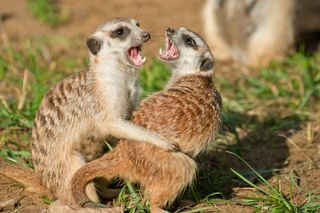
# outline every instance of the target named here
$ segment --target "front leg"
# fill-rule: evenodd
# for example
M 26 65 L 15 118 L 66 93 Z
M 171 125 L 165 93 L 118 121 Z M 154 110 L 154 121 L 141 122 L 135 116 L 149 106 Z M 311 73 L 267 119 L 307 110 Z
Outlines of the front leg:
M 170 141 L 151 130 L 149 130 L 140 126 L 134 124 L 128 121 L 118 119 L 120 120 L 113 121 L 107 124 L 108 131 L 108 135 L 109 134 L 114 137 L 121 139 L 131 140 L 143 142 L 148 143 L 169 151 L 178 151 L 179 149 L 178 145 Z

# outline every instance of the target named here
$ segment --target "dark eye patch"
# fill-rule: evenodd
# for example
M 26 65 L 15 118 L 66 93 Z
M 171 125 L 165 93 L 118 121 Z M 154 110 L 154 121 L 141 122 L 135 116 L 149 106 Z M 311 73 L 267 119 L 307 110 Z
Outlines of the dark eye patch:
M 136 26 L 140 27 L 140 23 L 138 22 L 136 22 Z
M 120 40 L 124 40 L 130 33 L 130 29 L 126 27 L 118 27 L 116 30 L 112 31 L 110 37 L 113 38 L 119 38 Z
M 184 34 L 183 33 L 182 38 L 184 45 L 188 46 L 189 47 L 193 47 L 191 48 L 197 49 L 198 47 L 198 46 L 195 41 L 191 36 Z

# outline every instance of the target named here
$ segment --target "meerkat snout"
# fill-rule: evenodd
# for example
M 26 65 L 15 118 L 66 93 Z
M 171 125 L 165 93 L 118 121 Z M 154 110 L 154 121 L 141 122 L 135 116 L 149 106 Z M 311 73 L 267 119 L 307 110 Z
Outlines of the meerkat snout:
M 143 32 L 142 35 L 142 37 L 144 41 L 145 42 L 149 41 L 151 38 L 151 37 L 150 33 L 146 32 Z
M 165 32 L 166 36 L 166 45 L 165 50 L 159 49 L 159 58 L 165 62 L 170 63 L 174 67 L 173 71 L 177 74 L 184 74 L 200 72 L 201 73 L 212 73 L 214 65 L 213 57 L 209 48 L 205 41 L 196 33 L 188 29 L 181 27 L 176 29 L 168 27 Z
M 166 32 L 168 36 L 172 36 L 174 34 L 175 30 L 175 29 L 168 27 L 166 30 Z
M 100 26 L 87 40 L 87 46 L 91 55 L 91 58 L 100 58 L 103 60 L 111 60 L 117 57 L 117 61 L 122 65 L 127 65 L 132 67 L 139 68 L 143 66 L 146 60 L 146 57 L 143 57 L 141 52 L 143 43 L 148 42 L 151 38 L 150 33 L 142 29 L 137 21 L 133 19 L 117 19 L 113 21 Z

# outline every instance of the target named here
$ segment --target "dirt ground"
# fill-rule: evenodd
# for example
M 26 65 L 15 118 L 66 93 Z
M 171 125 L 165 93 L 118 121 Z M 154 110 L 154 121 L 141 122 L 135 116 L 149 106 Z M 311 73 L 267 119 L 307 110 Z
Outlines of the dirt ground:
M 53 28 L 34 18 L 28 8 L 26 1 L 18 0 L 0 0 L 0 13 L 9 13 L 12 17 L 0 24 L 0 33 L 4 32 L 11 43 L 28 38 L 36 38 L 40 36 L 58 36 L 74 39 L 78 46 L 74 47 L 85 54 L 85 39 L 99 24 L 116 17 L 132 17 L 138 19 L 142 27 L 151 31 L 153 42 L 145 47 L 149 55 L 156 55 L 159 47 L 163 44 L 163 32 L 167 26 L 185 26 L 202 34 L 201 15 L 203 0 L 193 0 L 189 1 L 181 0 L 99 0 L 92 1 L 82 0 L 63 0 L 59 1 L 63 7 L 71 12 L 71 17 L 69 21 L 61 26 Z M 301 179 L 299 187 L 308 190 L 320 189 L 320 163 L 320 125 L 317 116 L 310 124 L 315 133 L 312 137 L 316 143 L 310 143 L 304 140 L 310 126 L 300 124 L 293 130 L 281 130 L 281 137 L 275 135 L 273 142 L 265 145 L 258 142 L 261 136 L 257 133 L 239 132 L 243 145 L 249 146 L 249 150 L 246 154 L 250 164 L 259 170 L 274 167 L 283 167 L 279 173 L 284 181 L 289 181 L 290 171 L 294 170 Z M 0 211 L 7 212 L 17 211 L 24 212 L 44 212 L 47 205 L 26 191 L 14 181 L 0 175 Z M 226 170 L 231 166 L 236 170 L 244 167 L 235 159 L 215 149 L 203 161 L 202 171 L 212 171 L 212 165 L 220 165 Z M 220 212 L 252 212 L 250 208 L 225 204 L 217 206 Z M 225 192 L 236 191 L 241 185 L 228 185 L 221 189 L 215 190 Z M 66 54 L 77 50 L 65 49 Z M 288 186 L 284 186 L 284 191 L 289 192 Z M 274 182 L 275 177 L 270 177 L 270 181 Z M 303 196 L 296 199 L 304 200 Z

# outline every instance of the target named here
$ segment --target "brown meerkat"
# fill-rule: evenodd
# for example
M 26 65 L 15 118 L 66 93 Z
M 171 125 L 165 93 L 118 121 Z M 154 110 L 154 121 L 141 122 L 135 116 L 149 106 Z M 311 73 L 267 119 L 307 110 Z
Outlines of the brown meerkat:
M 104 139 L 111 137 L 149 143 L 159 147 L 164 150 L 175 150 L 176 146 L 168 140 L 154 132 L 127 120 L 130 116 L 138 97 L 137 70 L 142 67 L 146 59 L 142 57 L 141 52 L 142 44 L 150 39 L 150 34 L 139 27 L 139 23 L 132 19 L 116 19 L 98 27 L 94 33 L 87 40 L 90 57 L 90 66 L 88 71 L 78 73 L 66 78 L 51 88 L 44 98 L 36 115 L 34 128 L 32 132 L 32 157 L 36 175 L 25 177 L 23 170 L 14 172 L 4 163 L 0 164 L 0 172 L 19 181 L 28 185 L 34 180 L 35 188 L 38 188 L 39 180 L 47 192 L 64 203 L 72 202 L 71 179 L 77 170 L 87 162 L 103 155 L 105 146 Z M 93 185 L 88 185 L 87 192 L 90 199 L 99 201 Z M 28 169 L 25 174 L 31 174 Z M 31 181 L 25 181 L 26 177 Z
M 215 134 L 219 128 L 220 122 L 221 98 L 219 93 L 213 84 L 213 57 L 205 41 L 197 34 L 185 28 L 173 29 L 169 27 L 166 31 L 166 48 L 163 52 L 160 48 L 159 57 L 173 66 L 172 75 L 165 89 L 152 95 L 144 100 L 133 114 L 132 122 L 154 131 L 179 145 L 181 152 L 167 152 L 153 145 L 125 140 L 120 140 L 116 147 L 110 152 L 97 159 L 90 162 L 78 170 L 72 180 L 72 188 L 75 205 L 85 206 L 89 200 L 84 187 L 96 177 L 103 177 L 109 179 L 119 177 L 127 179 L 135 183 L 139 183 L 143 191 L 144 197 L 150 198 L 151 212 L 166 212 L 161 208 L 172 203 L 175 199 L 196 177 L 197 165 L 193 158 L 206 148 L 213 139 Z
M 215 57 L 219 60 L 224 61 L 228 61 L 233 60 L 255 67 L 266 65 L 272 60 L 281 58 L 287 54 L 294 42 L 294 38 L 295 30 L 294 23 L 296 4 L 295 0 L 240 0 L 207 0 L 203 9 L 203 26 L 204 32 L 210 46 L 215 53 Z

